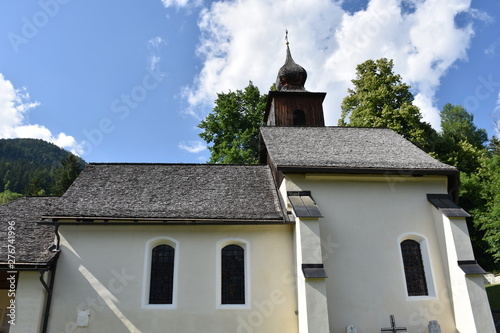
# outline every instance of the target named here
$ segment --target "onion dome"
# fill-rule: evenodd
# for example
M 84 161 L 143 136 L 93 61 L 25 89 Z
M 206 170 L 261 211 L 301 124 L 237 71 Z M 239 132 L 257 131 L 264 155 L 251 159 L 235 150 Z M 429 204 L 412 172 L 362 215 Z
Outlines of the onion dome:
M 287 54 L 285 63 L 280 69 L 278 73 L 276 84 L 277 91 L 307 91 L 304 87 L 305 82 L 307 78 L 307 73 L 305 69 L 294 61 L 291 54 L 287 39 L 286 46 L 287 44 Z

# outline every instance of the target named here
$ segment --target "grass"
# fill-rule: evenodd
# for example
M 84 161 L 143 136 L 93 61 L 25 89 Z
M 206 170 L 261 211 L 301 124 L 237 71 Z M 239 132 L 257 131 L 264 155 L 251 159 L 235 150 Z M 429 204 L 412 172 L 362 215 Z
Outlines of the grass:
M 494 310 L 500 310 L 500 284 L 497 284 L 493 285 L 488 285 L 486 286 L 486 290 L 491 308 Z

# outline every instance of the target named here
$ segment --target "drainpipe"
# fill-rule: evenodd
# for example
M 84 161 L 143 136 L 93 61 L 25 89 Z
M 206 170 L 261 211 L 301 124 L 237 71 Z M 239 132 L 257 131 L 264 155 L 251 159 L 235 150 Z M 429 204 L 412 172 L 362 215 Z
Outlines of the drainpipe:
M 48 324 L 50 313 L 51 303 L 56 272 L 58 258 L 60 253 L 60 236 L 58 230 L 60 225 L 56 224 L 55 227 L 55 233 L 57 241 L 56 243 L 56 247 L 55 251 L 57 251 L 56 256 L 53 258 L 54 262 L 51 271 L 49 279 L 49 286 L 43 278 L 43 274 L 49 270 L 40 271 L 40 280 L 46 291 L 47 295 L 45 302 L 43 318 L 42 327 L 41 333 L 47 333 Z
M 55 261 L 52 267 L 49 279 L 49 284 L 46 283 L 43 278 L 43 274 L 49 270 L 40 271 L 40 280 L 46 291 L 47 295 L 45 302 L 43 320 L 41 333 L 47 333 L 48 322 L 50 313 L 52 295 L 53 293 L 53 289 L 55 278 L 57 265 L 57 261 L 59 253 L 55 256 Z

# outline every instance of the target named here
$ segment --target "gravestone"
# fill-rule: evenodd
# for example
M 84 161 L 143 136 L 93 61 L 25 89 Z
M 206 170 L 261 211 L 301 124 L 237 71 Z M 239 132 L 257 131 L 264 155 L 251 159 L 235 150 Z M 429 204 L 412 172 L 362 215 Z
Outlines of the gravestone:
M 429 333 L 441 333 L 441 329 L 439 324 L 438 321 L 434 320 L 433 320 L 429 322 L 428 329 Z

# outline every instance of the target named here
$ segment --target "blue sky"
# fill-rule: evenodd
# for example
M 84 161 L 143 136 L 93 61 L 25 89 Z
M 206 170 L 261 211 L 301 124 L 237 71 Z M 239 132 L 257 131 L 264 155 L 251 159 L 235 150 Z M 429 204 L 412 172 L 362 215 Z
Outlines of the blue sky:
M 269 89 L 285 59 L 284 33 L 288 29 L 293 58 L 308 71 L 307 90 L 328 92 L 324 105 L 327 125 L 336 125 L 340 112 L 340 104 L 355 74 L 356 65 L 368 59 L 394 58 L 395 69 L 413 89 L 416 104 L 420 107 L 426 121 L 439 128 L 439 111 L 445 103 L 461 104 L 474 114 L 476 126 L 487 129 L 490 136 L 496 135 L 494 121 L 500 119 L 500 1 L 436 0 L 350 0 L 340 1 L 318 0 L 241 0 L 237 1 L 165 0 L 117 1 L 46 0 L 32 1 L 4 0 L 0 2 L 0 138 L 29 137 L 45 139 L 77 153 L 88 162 L 143 162 L 192 163 L 205 162 L 210 156 L 199 136 L 197 125 L 210 111 L 217 93 L 244 88 L 251 79 L 264 94 Z

